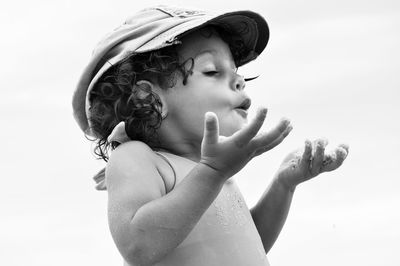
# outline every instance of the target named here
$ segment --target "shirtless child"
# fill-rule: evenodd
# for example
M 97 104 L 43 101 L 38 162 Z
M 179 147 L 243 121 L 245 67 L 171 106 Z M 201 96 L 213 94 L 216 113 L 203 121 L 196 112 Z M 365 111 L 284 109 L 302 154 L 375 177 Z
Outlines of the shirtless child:
M 238 68 L 256 58 L 266 46 L 269 35 L 268 27 L 264 19 L 254 12 L 242 11 L 214 15 L 208 12 L 173 8 L 164 6 L 144 10 L 136 14 L 123 25 L 112 32 L 98 45 L 79 83 L 73 99 L 75 117 L 86 134 L 95 138 L 97 142 L 96 153 L 107 162 L 106 170 L 97 176 L 98 189 L 107 189 L 109 200 L 108 210 L 110 230 L 116 245 L 124 259 L 126 265 L 189 265 L 193 266 L 216 265 L 269 265 L 266 256 L 281 230 L 286 218 L 294 191 L 298 184 L 323 172 L 335 170 L 342 164 L 348 153 L 348 147 L 342 144 L 329 153 L 325 152 L 326 141 L 306 141 L 304 147 L 288 155 L 257 204 L 249 210 L 232 177 L 253 158 L 277 146 L 293 128 L 288 120 L 284 119 L 268 132 L 258 133 L 268 112 L 260 107 L 254 120 L 247 122 L 247 115 L 251 102 L 245 91 L 246 79 L 238 73 Z

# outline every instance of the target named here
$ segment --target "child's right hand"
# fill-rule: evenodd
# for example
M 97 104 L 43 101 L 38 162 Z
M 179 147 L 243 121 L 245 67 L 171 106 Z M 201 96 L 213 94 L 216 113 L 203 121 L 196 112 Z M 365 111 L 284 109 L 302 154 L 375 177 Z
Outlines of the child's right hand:
M 254 120 L 249 123 L 230 137 L 219 136 L 218 118 L 214 113 L 210 112 L 205 114 L 205 119 L 204 134 L 201 147 L 201 158 L 200 163 L 204 164 L 215 170 L 223 179 L 228 179 L 239 171 L 253 158 L 273 148 L 282 142 L 284 138 L 288 135 L 292 128 L 288 120 L 282 120 L 276 127 L 269 131 L 257 134 L 265 119 L 267 112 L 266 107 L 258 110 L 257 114 Z

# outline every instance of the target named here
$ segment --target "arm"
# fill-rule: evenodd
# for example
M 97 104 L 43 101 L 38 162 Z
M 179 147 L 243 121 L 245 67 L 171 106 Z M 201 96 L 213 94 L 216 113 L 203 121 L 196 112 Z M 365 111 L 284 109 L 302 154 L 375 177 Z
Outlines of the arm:
M 115 240 L 120 251 L 125 259 L 132 264 L 145 265 L 151 264 L 158 260 L 170 252 L 183 241 L 196 224 L 202 215 L 216 197 L 223 186 L 224 180 L 216 171 L 201 163 L 199 163 L 174 190 L 164 196 L 159 192 L 164 188 L 161 186 L 143 186 L 139 189 L 131 187 L 131 192 L 137 194 L 131 194 L 131 199 L 127 201 L 128 195 L 123 195 L 124 199 L 121 199 L 121 194 L 118 195 L 118 190 L 111 192 L 109 198 L 110 206 L 118 206 L 123 201 L 125 210 L 117 209 L 114 207 L 109 208 L 110 220 L 110 225 Z M 153 172 L 153 177 L 157 177 L 157 173 Z M 113 215 L 112 212 L 117 213 L 117 217 Z M 136 212 L 132 212 L 137 208 Z
M 138 142 L 132 142 L 122 145 L 116 149 L 110 159 L 107 169 L 107 185 L 109 196 L 109 220 L 111 233 L 120 252 L 127 261 L 132 264 L 145 265 L 152 264 L 160 260 L 180 244 L 191 231 L 205 211 L 217 196 L 225 181 L 246 165 L 248 161 L 256 155 L 279 144 L 285 135 L 286 124 L 282 123 L 266 134 L 255 136 L 264 121 L 265 113 L 260 112 L 254 121 L 230 137 L 220 139 L 218 133 L 218 123 L 215 115 L 209 115 L 206 121 L 200 161 L 194 168 L 174 190 L 165 195 L 162 179 L 159 174 L 151 157 L 151 150 L 145 144 Z M 133 155 L 136 163 L 132 164 Z
M 251 210 L 251 214 L 254 222 L 263 242 L 264 250 L 268 253 L 278 237 L 285 222 L 287 217 L 295 189 L 290 189 L 281 182 L 278 178 L 274 178 L 258 202 Z
M 343 163 L 348 153 L 348 149 L 347 145 L 339 145 L 332 153 L 325 154 L 325 148 L 328 141 L 318 140 L 313 143 L 306 141 L 304 149 L 290 153 L 284 160 L 272 182 L 266 190 L 259 201 L 251 211 L 252 216 L 260 235 L 266 252 L 268 253 L 270 249 L 276 240 L 286 220 L 296 186 L 305 181 L 317 176 L 321 173 L 335 170 Z

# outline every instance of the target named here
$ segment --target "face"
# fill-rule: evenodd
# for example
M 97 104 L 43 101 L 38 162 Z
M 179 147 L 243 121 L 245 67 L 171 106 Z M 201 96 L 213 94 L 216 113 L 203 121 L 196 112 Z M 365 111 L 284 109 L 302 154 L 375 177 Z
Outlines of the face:
M 250 104 L 250 100 L 244 91 L 245 84 L 243 77 L 238 74 L 229 46 L 221 39 L 217 33 L 211 29 L 205 29 L 201 31 L 197 31 L 186 36 L 182 40 L 182 45 L 179 47 L 178 52 L 183 62 L 187 61 L 187 68 L 191 66 L 192 61 L 187 59 L 193 58 L 194 64 L 192 71 L 193 72 L 188 78 L 185 86 L 180 78 L 175 86 L 165 91 L 164 97 L 168 107 L 168 114 L 167 118 L 174 126 L 177 130 L 181 130 L 189 140 L 200 141 L 202 140 L 204 126 L 204 114 L 209 111 L 215 112 L 218 117 L 219 123 L 220 135 L 229 136 L 241 128 L 247 121 L 247 110 Z

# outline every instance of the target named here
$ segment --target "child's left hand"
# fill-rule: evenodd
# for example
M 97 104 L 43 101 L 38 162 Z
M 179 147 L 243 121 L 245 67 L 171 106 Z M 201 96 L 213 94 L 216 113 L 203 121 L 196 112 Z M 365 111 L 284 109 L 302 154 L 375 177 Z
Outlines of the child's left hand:
M 297 185 L 318 175 L 321 173 L 335 170 L 341 165 L 347 156 L 349 148 L 346 144 L 342 144 L 337 147 L 331 152 L 325 154 L 325 148 L 328 142 L 325 140 L 320 139 L 311 143 L 308 139 L 305 143 L 304 149 L 297 150 L 291 153 L 285 158 L 280 167 L 276 176 L 278 180 L 282 182 L 290 189 L 294 189 Z

